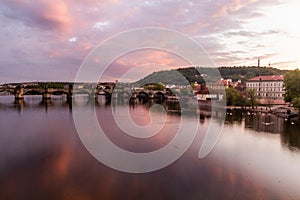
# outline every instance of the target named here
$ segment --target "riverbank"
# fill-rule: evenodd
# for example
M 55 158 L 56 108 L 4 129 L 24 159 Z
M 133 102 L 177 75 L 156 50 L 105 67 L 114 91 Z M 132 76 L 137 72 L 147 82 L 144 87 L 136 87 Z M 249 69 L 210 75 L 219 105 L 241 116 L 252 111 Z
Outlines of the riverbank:
M 251 113 L 256 113 L 273 114 L 277 116 L 282 118 L 289 119 L 294 118 L 299 116 L 299 111 L 293 108 L 294 107 L 282 106 L 270 106 L 272 107 L 266 106 L 255 106 L 254 108 L 250 107 L 234 106 L 226 106 L 226 109 L 234 110 L 235 109 L 247 111 Z

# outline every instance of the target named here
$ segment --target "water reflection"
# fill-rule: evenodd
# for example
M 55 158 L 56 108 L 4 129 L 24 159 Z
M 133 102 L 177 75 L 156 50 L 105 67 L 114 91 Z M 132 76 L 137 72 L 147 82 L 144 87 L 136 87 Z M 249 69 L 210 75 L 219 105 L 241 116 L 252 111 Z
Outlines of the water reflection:
M 288 122 L 283 123 L 283 130 L 281 134 L 281 139 L 283 144 L 289 148 L 291 150 L 296 150 L 296 149 L 300 150 L 300 131 L 299 133 L 300 127 L 300 122 L 298 121 L 296 121 L 292 123 L 292 124 Z
M 283 132 L 284 118 L 281 118 L 274 115 L 262 113 L 255 113 L 253 114 L 247 115 L 245 118 L 245 126 L 246 128 L 250 128 L 258 132 L 264 132 L 277 134 L 275 133 L 281 133 Z
M 228 108 L 225 123 L 230 124 L 238 124 L 242 125 L 244 121 L 244 128 L 253 130 L 259 133 L 279 134 L 282 142 L 283 146 L 289 148 L 291 151 L 296 149 L 300 150 L 300 136 L 299 132 L 300 128 L 300 121 L 298 120 L 291 121 L 278 116 L 266 113 L 256 112 L 250 113 L 249 111 L 245 111 L 237 109 L 232 110 Z
M 17 103 L 12 99 L 0 100 L 0 199 L 8 200 L 13 199 L 113 199 L 286 199 L 300 199 L 299 184 L 299 175 L 300 159 L 299 152 L 294 149 L 300 149 L 299 122 L 293 124 L 275 116 L 248 113 L 240 110 L 227 110 L 226 115 L 226 123 L 220 140 L 211 154 L 201 161 L 197 156 L 206 131 L 209 125 L 218 123 L 218 119 L 224 117 L 220 111 L 201 108 L 199 112 L 200 122 L 200 130 L 193 144 L 179 160 L 164 169 L 152 173 L 142 174 L 132 174 L 122 173 L 109 168 L 94 159 L 84 147 L 76 132 L 69 104 L 63 99 L 53 99 L 49 102 L 43 102 L 41 98 L 30 98 Z M 178 102 L 161 102 L 167 111 L 167 121 L 165 129 L 157 136 L 148 141 L 141 141 L 121 134 L 112 120 L 113 101 L 111 105 L 99 99 L 94 108 L 101 122 L 107 125 L 110 139 L 123 148 L 138 152 L 145 152 L 162 147 L 172 139 L 180 121 L 180 113 L 172 112 L 181 108 Z M 149 123 L 148 111 L 156 102 L 150 101 L 144 104 L 136 102 L 131 102 L 131 111 L 138 123 L 145 124 Z M 86 100 L 82 99 L 76 103 L 89 106 Z M 119 102 L 125 108 L 127 104 Z
M 23 109 L 28 108 L 26 107 L 37 109 L 43 108 L 46 112 L 53 107 L 60 108 L 68 107 L 70 112 L 72 112 L 72 105 L 86 104 L 88 106 L 104 107 L 125 106 L 129 105 L 133 109 L 139 105 L 143 105 L 143 107 L 148 109 L 155 104 L 159 104 L 163 106 L 169 115 L 179 115 L 183 114 L 185 115 L 189 114 L 194 116 L 195 106 L 190 106 L 187 102 L 173 101 L 149 100 L 145 102 L 138 99 L 132 99 L 112 101 L 108 101 L 104 96 L 100 96 L 91 104 L 91 100 L 85 97 L 76 97 L 76 101 L 71 102 L 62 97 L 54 97 L 45 100 L 37 96 L 32 96 L 28 95 L 24 100 L 16 100 L 12 97 L 0 97 L 0 109 L 16 111 L 21 114 Z M 225 113 L 217 110 L 212 111 L 209 107 L 207 108 L 201 108 L 198 110 L 201 124 L 205 123 L 205 120 L 209 120 L 211 117 L 217 119 L 222 119 L 226 113 L 225 123 L 228 124 L 242 124 L 244 121 L 244 128 L 251 129 L 257 132 L 277 134 L 281 134 L 282 144 L 284 145 L 292 150 L 295 148 L 300 149 L 300 134 L 298 133 L 300 129 L 299 121 L 288 121 L 283 118 L 274 115 L 258 112 L 249 113 L 251 112 L 239 109 L 227 109 Z M 189 106 L 193 112 L 183 112 L 184 109 L 188 110 Z
M 244 112 L 242 110 L 236 109 L 227 109 L 226 114 L 225 122 L 228 124 L 235 124 L 233 123 L 241 124 L 243 120 L 243 118 Z

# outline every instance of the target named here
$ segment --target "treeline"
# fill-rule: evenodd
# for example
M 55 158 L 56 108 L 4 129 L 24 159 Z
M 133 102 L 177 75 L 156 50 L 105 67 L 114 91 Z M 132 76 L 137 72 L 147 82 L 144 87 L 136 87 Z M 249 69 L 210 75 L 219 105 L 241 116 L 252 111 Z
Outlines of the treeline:
M 290 71 L 285 75 L 284 79 L 285 91 L 285 101 L 287 102 L 291 102 L 296 109 L 300 110 L 300 70 L 298 69 L 295 70 Z
M 219 70 L 222 77 L 226 79 L 231 79 L 234 81 L 236 81 L 240 79 L 243 81 L 257 76 L 276 75 L 282 75 L 287 73 L 289 71 L 287 70 L 281 70 L 276 68 L 266 67 L 255 67 L 251 66 L 253 67 L 220 67 Z
M 185 85 L 196 82 L 200 84 L 205 82 L 212 81 L 212 82 L 217 80 L 221 77 L 227 79 L 231 79 L 234 81 L 242 80 L 244 83 L 248 79 L 258 76 L 267 75 L 279 75 L 284 74 L 288 72 L 288 70 L 282 70 L 274 68 L 266 67 L 221 67 L 217 68 L 201 67 L 192 67 L 188 68 L 181 68 L 156 72 L 153 73 L 136 82 L 137 84 L 141 85 L 149 83 L 160 83 L 172 85 Z
M 169 71 L 164 71 L 154 72 L 151 74 L 136 82 L 135 84 L 138 85 L 142 86 L 142 85 L 154 83 L 161 83 L 167 85 L 187 85 L 191 83 L 192 82 L 190 77 L 189 77 L 188 73 L 190 73 L 190 70 L 187 70 L 183 72 L 185 73 L 181 73 L 177 70 L 167 70 Z M 198 79 L 198 82 L 200 82 L 203 80 Z M 195 77 L 195 75 L 192 76 Z

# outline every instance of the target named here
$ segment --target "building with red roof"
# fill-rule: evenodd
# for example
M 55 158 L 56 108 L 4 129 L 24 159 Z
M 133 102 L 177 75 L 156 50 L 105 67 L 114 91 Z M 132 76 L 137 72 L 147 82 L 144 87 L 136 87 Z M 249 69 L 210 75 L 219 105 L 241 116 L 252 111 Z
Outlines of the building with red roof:
M 248 89 L 255 89 L 256 91 L 257 96 L 261 98 L 262 99 L 272 99 L 274 100 L 279 99 L 283 100 L 285 91 L 284 92 L 284 87 L 283 83 L 284 77 L 283 75 L 274 75 L 272 76 L 260 76 L 249 79 L 246 83 L 247 90 Z

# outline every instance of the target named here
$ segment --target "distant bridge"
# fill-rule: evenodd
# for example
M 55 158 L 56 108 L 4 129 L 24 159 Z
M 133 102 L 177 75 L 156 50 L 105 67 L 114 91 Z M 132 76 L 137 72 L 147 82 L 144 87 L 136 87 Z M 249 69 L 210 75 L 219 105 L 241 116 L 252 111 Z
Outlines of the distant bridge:
M 75 95 L 82 94 L 86 94 L 90 98 L 96 98 L 100 95 L 104 95 L 107 100 L 114 99 L 136 99 L 143 100 L 156 99 L 163 100 L 167 98 L 169 94 L 165 90 L 161 91 L 146 90 L 141 88 L 137 89 L 132 89 L 128 88 L 126 89 L 115 88 L 115 83 L 101 83 L 96 86 L 89 84 L 76 84 L 67 86 L 63 88 L 39 87 L 38 86 L 32 87 L 27 87 L 29 86 L 24 84 L 20 84 L 17 86 L 8 86 L 10 85 L 0 87 L 0 93 L 5 93 L 9 94 L 14 95 L 16 100 L 24 99 L 25 95 L 41 95 L 43 99 L 51 99 L 51 95 L 65 95 L 68 99 L 72 99 Z
M 92 85 L 76 84 L 74 86 L 70 84 L 68 87 L 61 88 L 41 87 L 29 87 L 25 85 L 21 84 L 17 86 L 4 86 L 0 87 L 0 93 L 7 93 L 13 95 L 14 95 L 16 100 L 23 99 L 25 95 L 41 95 L 43 99 L 50 99 L 52 95 L 66 95 L 67 99 L 71 99 L 74 96 L 78 94 L 85 94 L 89 96 L 90 97 L 95 97 L 95 98 L 99 95 L 104 95 L 108 97 L 110 97 L 112 93 L 114 88 L 114 84 L 110 83 L 108 83 L 102 87 L 98 87 L 98 86 L 93 88 Z

